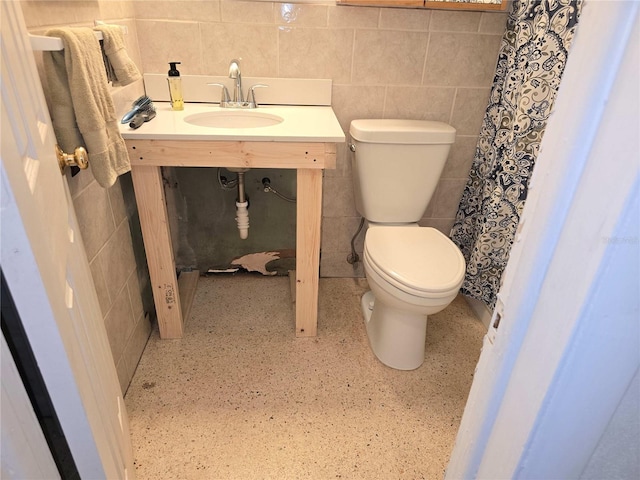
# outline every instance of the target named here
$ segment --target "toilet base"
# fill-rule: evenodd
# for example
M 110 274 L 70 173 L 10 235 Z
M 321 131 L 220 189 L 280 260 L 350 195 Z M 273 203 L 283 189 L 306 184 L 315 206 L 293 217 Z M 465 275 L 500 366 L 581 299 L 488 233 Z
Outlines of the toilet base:
M 420 314 L 410 313 L 386 306 L 381 302 L 376 300 L 372 291 L 368 291 L 362 296 L 361 303 L 369 343 L 374 354 L 382 363 L 392 368 L 402 370 L 412 370 L 421 366 L 424 361 L 427 319 L 427 314 Z

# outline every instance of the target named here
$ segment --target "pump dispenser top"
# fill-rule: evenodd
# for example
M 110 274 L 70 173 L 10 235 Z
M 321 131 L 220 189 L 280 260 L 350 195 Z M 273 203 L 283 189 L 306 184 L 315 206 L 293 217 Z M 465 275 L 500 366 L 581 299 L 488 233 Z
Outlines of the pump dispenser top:
M 170 68 L 170 69 L 168 72 L 168 76 L 174 77 L 178 77 L 180 76 L 180 72 L 177 70 L 176 65 L 181 64 L 181 62 L 169 62 Z
M 168 76 L 167 81 L 168 81 L 172 110 L 184 110 L 184 103 L 181 80 L 180 73 L 175 66 L 182 63 L 180 62 L 169 62 L 170 68 L 168 72 Z

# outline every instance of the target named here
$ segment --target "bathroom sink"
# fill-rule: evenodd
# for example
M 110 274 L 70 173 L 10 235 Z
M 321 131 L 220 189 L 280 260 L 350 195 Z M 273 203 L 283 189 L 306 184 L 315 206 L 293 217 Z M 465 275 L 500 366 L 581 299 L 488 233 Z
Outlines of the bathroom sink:
M 157 114 L 155 118 L 138 129 L 131 129 L 128 124 L 119 124 L 120 132 L 125 140 L 131 139 L 138 140 L 205 141 L 276 142 L 306 142 L 319 143 L 344 141 L 344 133 L 331 107 L 327 106 L 285 105 L 262 105 L 255 109 L 240 109 L 222 108 L 210 103 L 185 103 L 183 111 L 174 111 L 168 102 L 158 102 L 156 106 Z
M 184 122 L 197 126 L 215 128 L 256 128 L 272 126 L 283 122 L 283 118 L 279 116 L 271 114 L 253 111 L 236 111 L 231 110 L 227 111 L 221 111 L 205 112 L 189 115 L 184 118 Z

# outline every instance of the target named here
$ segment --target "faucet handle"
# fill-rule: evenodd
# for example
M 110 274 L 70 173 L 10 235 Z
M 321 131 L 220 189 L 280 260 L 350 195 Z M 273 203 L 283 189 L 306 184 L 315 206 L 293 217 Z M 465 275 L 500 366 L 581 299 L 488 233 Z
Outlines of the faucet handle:
M 207 83 L 207 86 L 220 86 L 221 88 L 221 95 L 220 106 L 222 107 L 224 106 L 231 101 L 230 98 L 229 92 L 227 88 L 224 84 L 220 83 Z
M 251 86 L 249 90 L 248 101 L 250 108 L 256 108 L 259 106 L 258 105 L 255 98 L 255 93 L 254 89 L 257 88 L 267 87 L 270 85 L 264 84 L 256 84 L 252 86 Z

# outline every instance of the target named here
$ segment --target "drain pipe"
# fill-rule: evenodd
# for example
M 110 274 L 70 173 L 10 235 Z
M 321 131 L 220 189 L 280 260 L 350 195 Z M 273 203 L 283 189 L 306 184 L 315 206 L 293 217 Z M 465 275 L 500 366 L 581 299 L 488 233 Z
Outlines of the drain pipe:
M 249 222 L 248 203 L 245 193 L 244 176 L 244 172 L 237 171 L 238 179 L 238 197 L 236 203 L 236 219 L 239 232 L 241 239 L 247 239 L 248 237 Z

